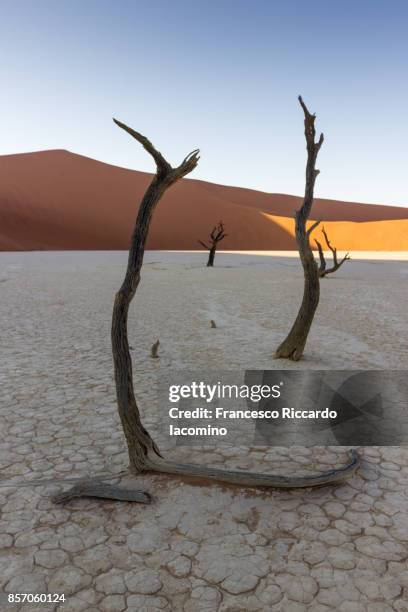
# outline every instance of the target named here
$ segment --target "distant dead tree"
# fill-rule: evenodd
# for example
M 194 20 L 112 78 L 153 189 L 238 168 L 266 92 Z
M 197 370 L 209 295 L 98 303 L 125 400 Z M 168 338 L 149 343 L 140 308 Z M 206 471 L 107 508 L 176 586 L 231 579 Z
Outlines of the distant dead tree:
M 224 239 L 227 235 L 224 230 L 224 225 L 221 220 L 218 225 L 214 227 L 210 235 L 209 241 L 209 245 L 200 240 L 198 241 L 205 249 L 209 250 L 209 256 L 207 264 L 207 267 L 213 267 L 214 263 L 215 254 L 218 247 L 218 243 Z
M 116 124 L 138 141 L 153 158 L 156 164 L 156 172 L 140 204 L 130 246 L 127 267 L 123 282 L 116 295 L 113 309 L 111 335 L 118 410 L 128 449 L 130 474 L 136 475 L 145 472 L 164 473 L 176 475 L 199 477 L 216 481 L 251 487 L 294 488 L 316 486 L 339 482 L 353 475 L 359 464 L 359 458 L 355 451 L 351 452 L 350 462 L 343 467 L 320 474 L 307 476 L 286 476 L 237 470 L 227 470 L 194 464 L 184 464 L 165 459 L 161 454 L 158 447 L 142 423 L 134 391 L 132 364 L 128 341 L 127 323 L 129 307 L 138 287 L 148 232 L 154 210 L 165 191 L 178 180 L 189 173 L 196 167 L 199 158 L 197 149 L 190 153 L 178 167 L 173 168 L 148 139 L 119 121 L 114 120 Z M 79 483 L 66 492 L 53 497 L 55 501 L 61 503 L 76 497 L 88 496 L 149 503 L 152 499 L 147 492 L 136 490 L 134 487 L 104 484 L 100 479 Z
M 316 115 L 309 112 L 300 95 L 298 99 L 304 113 L 304 121 L 307 150 L 306 181 L 304 199 L 301 208 L 295 213 L 295 233 L 304 274 L 304 290 L 302 302 L 296 319 L 288 335 L 278 348 L 275 357 L 280 358 L 288 358 L 296 361 L 301 358 L 318 304 L 320 295 L 319 270 L 308 237 L 321 221 L 317 221 L 307 230 L 306 225 L 310 215 L 313 202 L 315 181 L 320 171 L 315 168 L 317 156 L 324 140 L 323 134 L 320 135 L 319 140 L 315 143 L 315 121 Z
M 321 243 L 316 239 L 315 240 L 316 245 L 318 249 L 319 255 L 320 264 L 318 269 L 320 278 L 322 278 L 328 275 L 337 271 L 345 261 L 350 260 L 349 252 L 339 261 L 337 255 L 337 249 L 331 245 L 330 241 L 323 226 L 322 231 L 327 246 L 329 250 L 331 250 L 333 257 L 333 265 L 331 268 L 327 268 L 326 260 L 324 254 Z

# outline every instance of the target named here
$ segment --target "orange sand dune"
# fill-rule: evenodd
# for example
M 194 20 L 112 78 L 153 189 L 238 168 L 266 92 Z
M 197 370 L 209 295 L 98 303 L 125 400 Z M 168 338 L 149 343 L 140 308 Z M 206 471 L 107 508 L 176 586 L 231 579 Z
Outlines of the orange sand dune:
M 120 168 L 61 150 L 55 150 L 0 157 L 0 250 L 111 249 L 127 249 L 139 201 L 151 178 L 150 174 Z M 165 194 L 156 211 L 147 247 L 151 249 L 200 249 L 197 239 L 206 239 L 212 226 L 221 219 L 225 222 L 228 236 L 221 245 L 226 250 L 292 250 L 296 247 L 293 235 L 293 215 L 301 200 L 296 196 L 263 193 L 253 190 L 219 185 L 192 179 L 186 179 L 178 183 Z M 323 219 L 334 244 L 340 249 L 361 250 L 408 250 L 408 209 L 404 208 L 316 199 L 313 210 L 313 217 Z
M 406 251 L 408 247 L 408 219 L 361 222 L 336 221 L 323 222 L 313 232 L 311 236 L 311 243 L 316 249 L 315 240 L 319 241 L 322 245 L 324 250 L 328 251 L 321 228 L 325 229 L 331 243 L 340 251 Z M 284 229 L 294 237 L 294 224 L 292 219 L 270 215 L 266 215 L 270 220 Z M 310 220 L 308 228 L 314 221 Z

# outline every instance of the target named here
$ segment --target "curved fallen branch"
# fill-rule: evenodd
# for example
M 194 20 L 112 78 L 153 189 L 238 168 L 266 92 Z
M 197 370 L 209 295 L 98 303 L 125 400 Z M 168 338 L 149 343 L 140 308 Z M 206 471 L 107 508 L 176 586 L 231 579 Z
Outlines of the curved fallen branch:
M 199 477 L 213 481 L 237 486 L 286 489 L 314 487 L 331 485 L 340 483 L 352 476 L 360 466 L 360 459 L 356 451 L 351 450 L 349 462 L 340 468 L 309 476 L 286 476 L 255 472 L 232 470 L 226 470 L 192 464 L 183 464 L 167 460 L 156 456 L 147 458 L 144 471 L 169 474 L 178 476 Z M 56 495 L 51 499 L 58 504 L 65 503 L 73 499 L 83 497 L 92 497 L 149 504 L 153 500 L 148 492 L 92 481 L 85 483 L 78 484 L 65 492 Z
M 360 465 L 360 459 L 356 451 L 352 450 L 350 454 L 350 460 L 345 466 L 315 475 L 305 476 L 285 476 L 254 472 L 233 470 L 227 470 L 191 464 L 182 464 L 157 457 L 147 458 L 145 470 L 182 476 L 189 476 L 202 477 L 211 480 L 230 484 L 251 487 L 290 488 L 304 488 L 339 483 L 352 476 Z

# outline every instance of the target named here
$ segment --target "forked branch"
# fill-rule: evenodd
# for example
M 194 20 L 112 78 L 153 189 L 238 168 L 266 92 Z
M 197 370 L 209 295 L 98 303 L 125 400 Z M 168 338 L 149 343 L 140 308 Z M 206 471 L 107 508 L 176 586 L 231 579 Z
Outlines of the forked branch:
M 331 268 L 327 268 L 327 266 L 322 246 L 320 242 L 315 238 L 315 242 L 318 249 L 320 265 L 319 266 L 319 273 L 320 279 L 328 275 L 337 271 L 345 261 L 350 260 L 349 252 L 348 254 L 347 252 L 339 262 L 337 255 L 337 249 L 333 247 L 329 239 L 324 227 L 323 226 L 322 231 L 325 241 L 327 248 L 332 252 L 333 260 L 333 265 Z

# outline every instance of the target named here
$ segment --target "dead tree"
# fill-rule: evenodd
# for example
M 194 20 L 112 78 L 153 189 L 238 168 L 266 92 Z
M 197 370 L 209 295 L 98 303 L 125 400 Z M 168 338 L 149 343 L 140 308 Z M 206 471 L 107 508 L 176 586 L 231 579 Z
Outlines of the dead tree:
M 180 166 L 173 168 L 154 147 L 150 141 L 124 124 L 115 120 L 116 124 L 136 139 L 152 156 L 156 163 L 156 173 L 141 202 L 130 246 L 127 268 L 122 285 L 117 294 L 114 302 L 111 333 L 118 409 L 128 448 L 130 473 L 155 472 L 184 476 L 190 476 L 237 485 L 255 487 L 292 488 L 316 486 L 339 482 L 351 476 L 359 466 L 359 458 L 356 452 L 352 451 L 349 463 L 341 468 L 310 476 L 285 476 L 236 470 L 232 471 L 193 464 L 184 464 L 165 459 L 161 454 L 156 444 L 142 423 L 134 391 L 132 365 L 128 342 L 127 323 L 129 307 L 140 281 L 140 276 L 146 241 L 153 212 L 165 190 L 194 169 L 198 162 L 198 149 L 187 156 Z M 146 503 L 150 501 L 149 495 L 142 491 L 130 495 L 128 489 L 124 492 L 123 487 L 109 485 L 104 496 L 103 484 L 99 480 L 81 485 L 86 496 L 106 497 Z M 56 500 L 60 502 L 81 495 L 81 489 L 74 487 L 74 491 L 57 496 Z
M 349 252 L 339 261 L 337 255 L 337 249 L 331 245 L 330 241 L 324 228 L 322 228 L 322 232 L 325 239 L 326 244 L 328 248 L 332 253 L 333 257 L 333 265 L 331 268 L 327 268 L 326 260 L 324 254 L 321 243 L 316 239 L 315 240 L 316 245 L 318 249 L 320 263 L 319 268 L 319 277 L 322 278 L 328 275 L 337 271 L 345 261 L 350 260 Z
M 205 249 L 209 250 L 209 256 L 207 264 L 207 267 L 214 267 L 214 262 L 215 254 L 218 247 L 218 243 L 226 237 L 227 235 L 224 230 L 224 225 L 221 220 L 218 225 L 214 227 L 210 235 L 209 245 L 200 240 L 198 241 Z
M 276 352 L 276 358 L 288 358 L 296 361 L 301 358 L 318 304 L 320 295 L 319 272 L 317 264 L 314 257 L 309 238 L 311 233 L 320 222 L 316 222 L 307 230 L 306 225 L 310 215 L 313 202 L 315 180 L 320 171 L 315 168 L 317 156 L 324 139 L 323 133 L 319 136 L 319 140 L 315 143 L 315 121 L 316 115 L 309 112 L 300 95 L 299 101 L 304 113 L 304 121 L 307 150 L 306 181 L 304 199 L 301 208 L 295 213 L 295 233 L 304 274 L 304 289 L 302 302 L 296 319 L 288 335 L 278 348 Z

